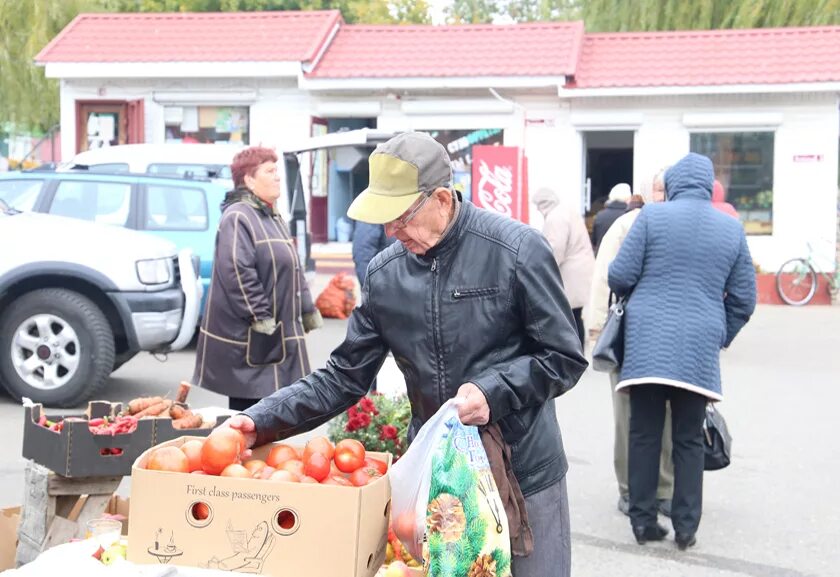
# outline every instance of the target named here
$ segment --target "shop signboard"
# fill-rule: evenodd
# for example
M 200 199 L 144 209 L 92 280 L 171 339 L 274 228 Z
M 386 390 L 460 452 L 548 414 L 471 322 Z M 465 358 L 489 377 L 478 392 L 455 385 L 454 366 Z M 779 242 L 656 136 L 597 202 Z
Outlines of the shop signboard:
M 527 223 L 529 219 L 528 211 L 526 158 L 518 147 L 492 146 L 473 146 L 472 181 L 472 201 L 478 206 Z

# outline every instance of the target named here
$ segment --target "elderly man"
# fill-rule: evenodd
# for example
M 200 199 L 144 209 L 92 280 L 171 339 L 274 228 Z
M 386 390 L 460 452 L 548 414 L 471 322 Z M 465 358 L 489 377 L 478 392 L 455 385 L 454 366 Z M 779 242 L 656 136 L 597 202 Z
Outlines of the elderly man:
M 568 466 L 552 399 L 572 389 L 587 366 L 551 249 L 539 232 L 521 223 L 462 202 L 460 195 L 452 190 L 451 163 L 445 148 L 426 134 L 404 133 L 377 147 L 370 158 L 370 186 L 354 202 L 347 213 L 356 220 L 384 224 L 387 234 L 399 240 L 371 260 L 364 285 L 364 298 L 350 318 L 345 341 L 332 354 L 325 367 L 280 390 L 228 422 L 244 433 L 250 444 L 261 444 L 310 430 L 355 404 L 367 391 L 390 349 L 405 378 L 412 409 L 409 438 L 451 397 L 462 397 L 459 413 L 462 423 L 479 426 L 494 422 L 511 448 L 514 472 L 523 494 L 534 545 L 531 555 L 513 558 L 512 569 L 516 577 L 568 576 L 570 572 L 570 528 L 565 474 Z

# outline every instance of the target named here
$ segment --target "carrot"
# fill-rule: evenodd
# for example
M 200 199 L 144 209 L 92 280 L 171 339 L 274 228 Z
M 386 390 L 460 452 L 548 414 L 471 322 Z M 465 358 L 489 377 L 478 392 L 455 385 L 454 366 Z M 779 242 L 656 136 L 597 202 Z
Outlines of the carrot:
M 144 397 L 131 400 L 128 404 L 128 410 L 129 414 L 134 415 L 164 401 L 163 398 L 159 396 L 155 396 L 153 397 Z
M 178 429 L 190 429 L 199 428 L 203 424 L 203 420 L 201 416 L 195 414 L 191 414 L 180 419 L 173 420 L 172 424 L 173 428 Z
M 176 402 L 181 403 L 185 403 L 191 387 L 191 384 L 185 381 L 182 381 L 179 386 L 178 392 L 176 398 Z
M 169 415 L 173 420 L 177 420 L 192 414 L 190 410 L 183 407 L 177 404 L 173 404 L 169 411 Z
M 162 413 L 166 411 L 170 408 L 172 402 L 168 400 L 162 400 L 162 401 L 147 408 L 134 415 L 135 417 L 140 418 L 152 416 L 158 416 Z

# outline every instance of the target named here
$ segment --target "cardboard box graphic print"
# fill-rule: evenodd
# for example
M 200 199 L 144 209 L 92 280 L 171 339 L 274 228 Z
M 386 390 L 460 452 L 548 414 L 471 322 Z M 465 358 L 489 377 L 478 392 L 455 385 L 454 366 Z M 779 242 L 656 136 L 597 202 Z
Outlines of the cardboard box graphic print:
M 263 480 L 153 471 L 144 468 L 153 449 L 139 456 L 132 470 L 131 505 L 128 560 L 137 563 L 168 563 L 244 573 L 268 575 L 304 575 L 308 577 L 372 577 L 384 561 L 390 508 L 390 481 L 387 474 L 369 485 L 358 487 L 274 482 Z M 254 458 L 264 459 L 271 445 L 254 450 Z M 158 446 L 179 446 L 191 437 L 183 437 Z M 370 454 L 390 462 L 390 455 Z

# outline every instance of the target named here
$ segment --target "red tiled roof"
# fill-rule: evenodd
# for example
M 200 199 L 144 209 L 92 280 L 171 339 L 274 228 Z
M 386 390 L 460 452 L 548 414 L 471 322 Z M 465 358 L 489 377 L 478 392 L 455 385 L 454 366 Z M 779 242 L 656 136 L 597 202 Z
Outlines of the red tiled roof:
M 588 34 L 584 36 L 580 59 L 572 86 L 580 88 L 682 86 L 825 82 L 840 81 L 840 26 L 824 27 L 629 33 Z
M 339 10 L 318 11 L 233 12 L 227 13 L 114 13 L 80 14 L 36 56 L 35 60 L 41 64 L 64 62 L 216 62 L 229 61 L 274 62 L 312 61 L 341 18 Z
M 535 76 L 564 76 L 574 72 L 583 33 L 583 21 L 574 22 L 536 23 L 513 25 L 391 26 L 346 25 L 341 28 L 315 69 L 309 73 L 309 78 L 387 78 L 428 77 Z

